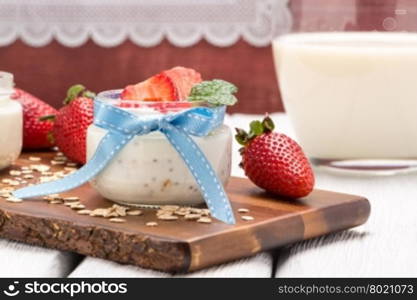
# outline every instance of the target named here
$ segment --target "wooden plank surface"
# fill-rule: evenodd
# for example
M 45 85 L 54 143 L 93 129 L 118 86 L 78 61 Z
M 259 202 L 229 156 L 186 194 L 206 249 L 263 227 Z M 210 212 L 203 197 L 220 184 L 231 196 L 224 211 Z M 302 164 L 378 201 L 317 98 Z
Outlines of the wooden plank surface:
M 236 212 L 237 224 L 232 226 L 216 221 L 211 224 L 201 224 L 183 220 L 172 222 L 162 222 L 157 220 L 153 210 L 146 210 L 143 216 L 127 216 L 127 223 L 119 224 L 111 223 L 106 219 L 80 215 L 64 205 L 52 205 L 39 199 L 26 200 L 22 203 L 12 203 L 0 200 L 0 235 L 7 238 L 53 248 L 68 250 L 130 264 L 172 272 L 185 272 L 192 271 L 239 258 L 253 255 L 264 250 L 335 231 L 359 225 L 366 221 L 369 213 L 369 206 L 367 200 L 361 197 L 317 190 L 305 198 L 290 201 L 264 192 L 245 179 L 232 178 L 227 188 L 235 212 L 242 207 L 248 208 L 255 220 L 248 222 L 241 219 Z M 110 202 L 101 198 L 89 185 L 85 185 L 62 196 L 79 196 L 88 209 L 112 206 Z M 16 163 L 21 166 L 33 163 L 26 158 L 32 154 L 26 154 Z M 40 154 L 43 163 L 47 163 L 53 156 L 49 153 Z M 155 227 L 144 226 L 148 221 L 159 221 L 160 225 Z M 6 169 L 2 175 L 8 178 Z
M 272 269 L 273 259 L 270 253 L 264 252 L 251 257 L 246 258 L 215 266 L 185 274 L 178 274 L 174 275 L 164 272 L 146 269 L 130 265 L 124 265 L 106 260 L 92 257 L 86 257 L 68 277 L 96 277 L 100 278 L 105 277 L 124 277 L 147 278 L 169 277 L 192 278 L 243 278 L 247 277 L 254 278 L 268 278 L 272 276 Z
M 407 174 L 391 176 L 372 176 L 342 175 L 316 170 L 317 186 L 350 193 L 359 193 L 367 197 L 371 203 L 372 211 L 369 221 L 363 225 L 352 230 L 326 236 L 295 244 L 286 249 L 276 273 L 276 277 L 302 277 L 306 276 L 319 277 L 413 277 L 417 276 L 417 261 L 415 253 L 417 246 L 417 220 L 416 216 L 417 206 L 417 172 Z
M 79 256 L 74 253 L 61 251 L 34 246 L 7 240 L 0 240 L 0 277 L 65 277 L 75 268 L 79 261 Z

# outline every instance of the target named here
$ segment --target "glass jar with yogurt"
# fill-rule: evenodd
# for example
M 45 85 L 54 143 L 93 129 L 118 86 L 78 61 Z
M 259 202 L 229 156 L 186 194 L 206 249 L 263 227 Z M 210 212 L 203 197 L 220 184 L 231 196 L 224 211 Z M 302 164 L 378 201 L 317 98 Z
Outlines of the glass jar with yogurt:
M 0 146 L 0 170 L 10 166 L 19 156 L 22 148 L 23 130 L 23 118 L 22 107 L 18 102 L 11 99 L 11 97 L 14 93 L 14 85 L 13 74 L 5 72 L 0 72 Z
M 100 174 L 93 179 L 90 183 L 103 197 L 122 204 L 135 206 L 146 205 L 165 205 L 169 204 L 184 205 L 196 205 L 204 202 L 198 186 L 187 166 L 163 133 L 156 131 L 146 135 L 134 137 L 113 159 Z M 220 125 L 205 137 L 191 137 L 206 156 L 221 182 L 225 185 L 230 177 L 231 165 L 232 134 L 230 128 L 225 125 Z M 99 100 L 126 110 L 139 116 L 148 116 L 173 113 L 196 106 L 206 106 L 206 103 L 182 102 L 154 102 L 116 99 L 121 91 L 107 91 L 98 95 Z M 99 143 L 108 131 L 93 124 L 88 128 L 87 139 L 87 161 L 92 157 Z

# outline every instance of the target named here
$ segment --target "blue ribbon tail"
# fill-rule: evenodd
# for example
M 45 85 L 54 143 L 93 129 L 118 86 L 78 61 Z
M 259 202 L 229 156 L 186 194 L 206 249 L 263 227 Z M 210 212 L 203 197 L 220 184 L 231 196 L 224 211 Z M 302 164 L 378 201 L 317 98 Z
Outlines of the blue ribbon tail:
M 181 130 L 169 123 L 165 123 L 161 130 L 185 162 L 199 186 L 201 192 L 211 213 L 212 216 L 228 224 L 235 224 L 235 220 L 232 208 L 227 196 L 222 185 L 210 164 L 204 154 L 191 138 Z
M 125 144 L 133 138 L 133 135 L 123 135 L 119 133 L 110 131 L 103 138 L 100 142 L 94 155 L 88 163 L 74 173 L 70 174 L 63 178 L 58 180 L 36 185 L 23 188 L 12 193 L 15 197 L 23 199 L 24 198 L 36 197 L 63 192 L 78 187 L 96 176 L 122 148 Z

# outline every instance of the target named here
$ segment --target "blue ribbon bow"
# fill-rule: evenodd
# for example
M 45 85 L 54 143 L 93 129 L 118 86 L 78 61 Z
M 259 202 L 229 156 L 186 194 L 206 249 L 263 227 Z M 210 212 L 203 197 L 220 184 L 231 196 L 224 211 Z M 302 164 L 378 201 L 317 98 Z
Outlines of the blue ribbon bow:
M 13 192 L 14 197 L 26 198 L 46 195 L 63 192 L 79 186 L 91 179 L 101 172 L 117 153 L 136 135 L 144 135 L 154 131 L 159 131 L 163 133 L 185 162 L 199 186 L 200 190 L 213 217 L 229 224 L 235 224 L 232 208 L 222 185 L 206 157 L 189 135 L 198 136 L 205 136 L 224 122 L 225 107 L 217 107 L 213 108 L 203 107 L 192 108 L 188 110 L 161 116 L 145 117 L 136 115 L 96 99 L 94 106 L 94 124 L 108 131 L 99 144 L 94 155 L 88 163 L 75 172 L 61 179 L 33 186 L 26 187 Z

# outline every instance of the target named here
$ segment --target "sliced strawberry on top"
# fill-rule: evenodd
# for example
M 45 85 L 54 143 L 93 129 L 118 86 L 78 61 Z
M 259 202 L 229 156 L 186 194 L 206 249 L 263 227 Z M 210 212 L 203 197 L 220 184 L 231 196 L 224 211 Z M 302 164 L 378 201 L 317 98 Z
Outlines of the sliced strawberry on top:
M 162 72 L 162 74 L 166 74 L 175 84 L 177 88 L 178 92 L 178 98 L 181 100 L 186 100 L 190 93 L 192 87 L 196 84 L 201 82 L 202 80 L 201 74 L 195 71 L 194 69 L 186 68 L 178 66 L 166 71 Z
M 130 85 L 125 88 L 121 94 L 121 99 L 126 100 L 156 101 L 174 101 L 178 99 L 178 93 L 176 88 L 171 78 L 165 74 L 161 73 L 154 76 L 146 80 L 135 85 Z
M 177 67 L 164 71 L 146 80 L 135 85 L 129 85 L 121 92 L 121 100 L 161 101 L 171 101 L 186 100 L 192 87 L 196 84 L 202 81 L 201 76 L 199 73 L 192 69 L 181 67 Z

